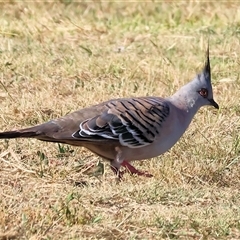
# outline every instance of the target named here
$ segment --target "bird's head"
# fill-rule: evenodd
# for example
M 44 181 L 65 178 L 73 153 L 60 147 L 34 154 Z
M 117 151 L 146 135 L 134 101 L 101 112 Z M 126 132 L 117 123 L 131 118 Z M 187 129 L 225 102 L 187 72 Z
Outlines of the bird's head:
M 209 55 L 209 47 L 208 47 L 206 56 L 206 60 L 205 65 L 201 73 L 200 73 L 190 82 L 181 88 L 176 94 L 176 96 L 182 96 L 179 98 L 185 99 L 184 102 L 186 102 L 187 106 L 188 109 L 194 107 L 195 111 L 196 110 L 203 106 L 209 105 L 219 109 L 219 105 L 214 101 L 213 97 L 213 93 L 211 79 L 211 71 Z
M 206 60 L 205 65 L 201 73 L 197 75 L 193 82 L 196 86 L 195 91 L 196 91 L 198 95 L 198 99 L 197 99 L 201 104 L 202 106 L 206 105 L 210 105 L 215 107 L 215 108 L 219 109 L 219 105 L 214 101 L 213 97 L 213 93 L 211 81 L 211 71 L 209 55 L 209 47 L 208 47 L 206 56 Z

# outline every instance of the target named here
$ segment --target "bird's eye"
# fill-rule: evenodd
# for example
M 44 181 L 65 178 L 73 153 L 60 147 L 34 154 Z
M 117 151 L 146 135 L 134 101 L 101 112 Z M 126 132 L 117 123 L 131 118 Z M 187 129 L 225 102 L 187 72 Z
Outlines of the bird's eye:
M 198 91 L 201 96 L 205 98 L 207 98 L 208 94 L 208 90 L 204 88 L 201 88 L 200 91 Z

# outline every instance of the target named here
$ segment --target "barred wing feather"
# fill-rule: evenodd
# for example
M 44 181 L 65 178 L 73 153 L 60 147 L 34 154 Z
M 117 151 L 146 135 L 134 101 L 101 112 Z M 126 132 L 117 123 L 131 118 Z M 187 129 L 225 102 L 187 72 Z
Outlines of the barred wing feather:
M 145 146 L 151 144 L 155 140 L 156 136 L 160 134 L 163 121 L 169 116 L 169 107 L 167 101 L 160 98 L 155 98 L 148 97 L 144 98 L 137 98 L 113 100 L 106 103 L 106 109 L 99 115 L 84 121 L 80 123 L 80 129 L 72 135 L 75 138 L 84 138 L 90 141 L 94 141 L 94 139 L 105 138 L 119 141 L 121 145 L 130 147 L 131 148 L 136 148 Z

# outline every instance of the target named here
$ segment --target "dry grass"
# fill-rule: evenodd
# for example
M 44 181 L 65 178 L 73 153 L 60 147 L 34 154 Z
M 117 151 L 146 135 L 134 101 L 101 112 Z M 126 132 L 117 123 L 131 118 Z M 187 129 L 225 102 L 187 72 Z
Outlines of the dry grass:
M 203 64 L 208 37 L 210 37 L 210 49 L 215 99 L 221 107 L 219 111 L 209 108 L 204 108 L 198 113 L 186 134 L 171 151 L 155 159 L 133 163 L 139 168 L 150 172 L 155 176 L 150 179 L 126 175 L 124 181 L 117 184 L 112 173 L 105 162 L 83 149 L 31 140 L 20 139 L 0 142 L 0 239 L 186 239 L 240 239 L 240 103 L 239 56 L 240 12 L 237 3 L 192 3 L 188 2 L 174 3 L 86 3 L 76 4 L 63 1 L 62 3 L 37 4 L 21 3 L 1 4 L 0 23 L 0 36 L 1 70 L 0 87 L 1 113 L 0 130 L 7 130 L 30 126 L 107 99 L 126 96 L 143 96 L 148 95 L 167 96 L 194 77 L 196 72 L 200 71 Z M 89 163 L 94 165 L 88 170 Z M 76 186 L 75 182 L 83 183 Z

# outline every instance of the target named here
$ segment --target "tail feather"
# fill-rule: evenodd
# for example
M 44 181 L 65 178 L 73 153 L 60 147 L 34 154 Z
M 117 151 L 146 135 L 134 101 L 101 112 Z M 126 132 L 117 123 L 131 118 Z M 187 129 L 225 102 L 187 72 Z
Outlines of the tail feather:
M 32 131 L 27 129 L 23 129 L 23 130 L 10 131 L 4 132 L 0 132 L 0 139 L 15 138 L 32 138 L 38 136 L 38 133 L 36 131 Z
M 24 138 L 35 138 L 42 141 L 65 143 L 67 141 L 72 138 L 72 131 L 66 131 L 63 124 L 63 127 L 61 124 L 66 123 L 64 122 L 50 121 L 45 123 L 28 128 L 17 130 L 12 131 L 0 132 L 0 139 Z M 77 131 L 74 127 L 73 131 Z
M 59 126 L 50 121 L 50 122 L 45 123 L 28 128 L 17 130 L 2 132 L 0 132 L 0 139 L 13 138 L 36 138 L 44 140 L 49 140 L 51 139 L 53 134 L 57 132 L 59 130 Z

